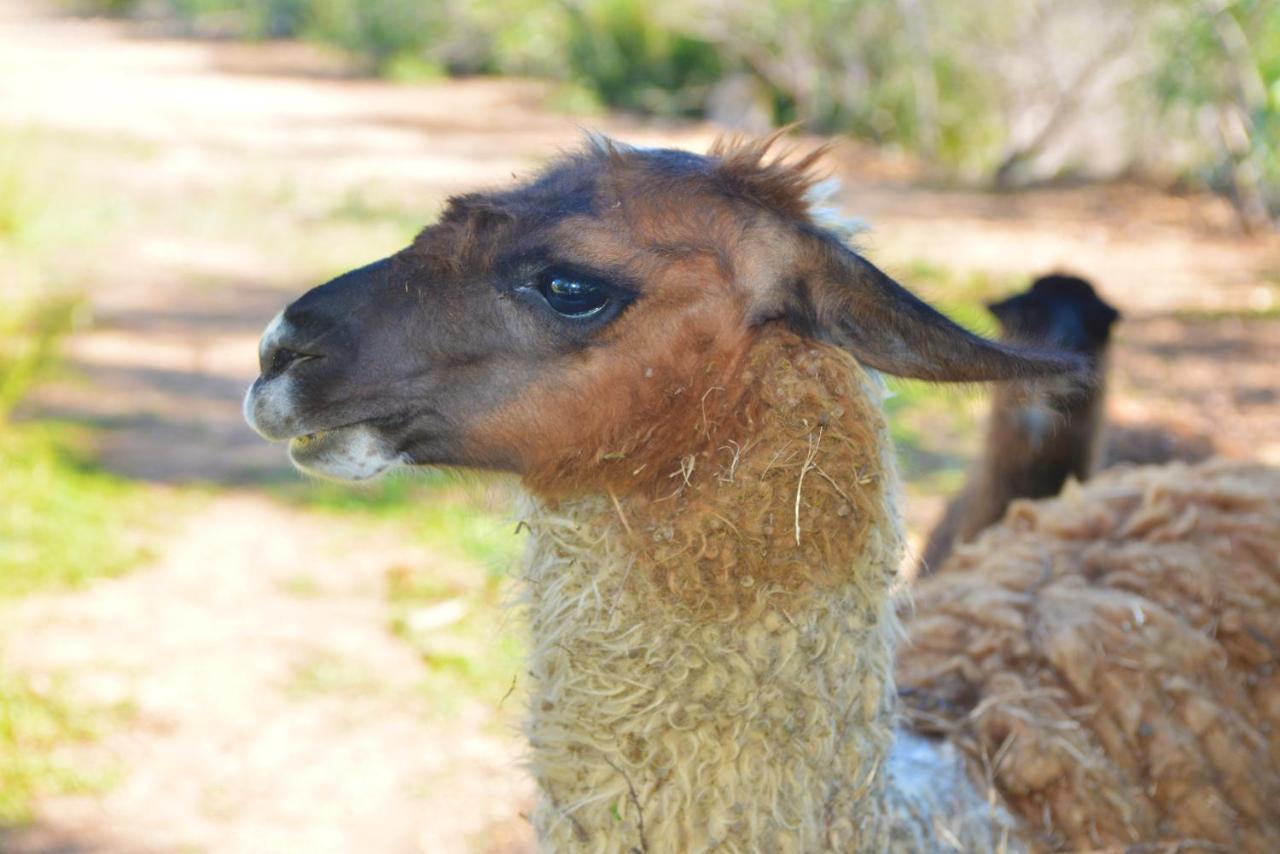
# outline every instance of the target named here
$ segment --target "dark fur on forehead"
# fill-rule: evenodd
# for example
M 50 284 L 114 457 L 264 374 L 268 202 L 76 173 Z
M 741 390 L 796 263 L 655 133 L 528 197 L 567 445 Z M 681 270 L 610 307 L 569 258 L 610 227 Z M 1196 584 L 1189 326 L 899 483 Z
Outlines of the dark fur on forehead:
M 407 252 L 446 270 L 457 272 L 495 243 L 491 238 L 496 230 L 513 222 L 515 218 L 512 213 L 485 195 L 476 193 L 450 198 L 439 222 L 423 229 L 416 237 Z
M 671 192 L 686 200 L 700 191 L 746 202 L 788 218 L 808 220 L 808 191 L 823 177 L 814 173 L 814 166 L 829 149 L 826 145 L 788 162 L 791 151 L 777 148 L 785 129 L 758 140 L 723 136 L 714 142 L 707 156 L 674 149 L 642 149 L 620 144 L 600 135 L 589 135 L 584 148 L 553 161 L 530 182 L 509 190 L 459 195 L 449 200 L 438 224 L 422 231 L 414 245 L 415 252 L 456 268 L 505 227 L 516 226 L 526 232 L 550 226 L 566 216 L 589 215 L 632 194 L 640 188 L 648 192 Z
M 495 249 L 497 232 L 516 226 L 526 232 L 548 227 L 564 217 L 593 213 L 600 169 L 587 156 L 573 155 L 561 158 L 544 169 L 533 181 L 509 190 L 467 193 L 451 197 L 447 202 L 439 222 L 422 230 L 415 239 L 411 251 L 447 268 L 457 270 L 481 253 Z
M 796 159 L 791 159 L 794 150 L 777 148 L 788 129 L 784 128 L 760 139 L 723 135 L 714 140 L 706 156 L 675 149 L 637 149 L 615 143 L 605 137 L 594 136 L 589 139 L 588 153 L 611 168 L 644 170 L 651 176 L 682 180 L 698 177 L 706 178 L 705 188 L 728 198 L 743 200 L 786 217 L 807 219 L 809 210 L 808 191 L 825 176 L 815 174 L 814 168 L 832 146 L 824 145 Z

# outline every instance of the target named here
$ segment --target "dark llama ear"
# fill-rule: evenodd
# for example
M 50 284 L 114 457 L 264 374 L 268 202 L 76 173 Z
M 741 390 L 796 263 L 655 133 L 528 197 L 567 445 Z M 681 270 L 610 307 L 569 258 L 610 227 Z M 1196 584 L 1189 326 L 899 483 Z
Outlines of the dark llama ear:
M 856 253 L 819 230 L 805 228 L 797 261 L 798 275 L 788 283 L 782 315 L 801 333 L 842 346 L 864 364 L 891 375 L 941 382 L 974 382 L 1031 378 L 1083 371 L 1086 363 L 1077 356 L 1064 352 L 1017 347 L 985 339 L 969 332 L 941 314 Z
M 1007 324 L 1012 315 L 1016 312 L 1021 300 L 1024 296 L 1022 293 L 999 300 L 986 302 L 984 307 L 999 321 L 1003 324 Z

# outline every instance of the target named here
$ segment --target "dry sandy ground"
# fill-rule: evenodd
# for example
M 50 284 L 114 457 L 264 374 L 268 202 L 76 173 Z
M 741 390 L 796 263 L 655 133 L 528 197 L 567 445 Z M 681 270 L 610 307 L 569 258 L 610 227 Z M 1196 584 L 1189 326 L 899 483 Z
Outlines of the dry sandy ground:
M 418 682 L 422 663 L 388 632 L 384 572 L 393 565 L 430 566 L 435 557 L 362 528 L 322 523 L 257 496 L 221 496 L 164 538 L 162 556 L 153 566 L 75 596 L 52 596 L 26 601 L 6 627 L 9 657 L 29 672 L 70 674 L 78 696 L 103 705 L 126 701 L 136 708 L 125 729 L 80 754 L 77 761 L 128 771 L 122 783 L 101 797 L 47 798 L 35 828 L 0 839 L 5 851 L 216 852 L 373 852 L 519 850 L 527 835 L 516 814 L 529 803 L 530 787 L 517 766 L 520 744 L 478 703 L 460 710 L 453 724 L 430 724 Z
M 439 558 L 393 538 L 281 506 L 245 488 L 215 492 L 201 512 L 158 540 L 154 565 L 84 593 L 32 599 L 6 615 L 8 665 L 36 673 L 63 673 L 88 697 L 135 702 L 137 721 L 95 747 L 84 761 L 114 760 L 129 770 L 122 784 L 103 796 L 48 799 L 33 827 L 0 838 L 0 848 L 16 851 L 454 851 L 527 848 L 529 785 L 518 766 L 519 743 L 494 722 L 495 709 L 470 708 L 452 724 L 431 723 L 413 690 L 420 663 L 388 630 L 383 575 L 393 565 L 428 565 Z M 28 5 L 0 0 L 0 124 L 141 139 L 162 153 L 118 179 L 122 191 L 191 199 L 264 170 L 328 192 L 373 181 L 392 182 L 406 198 L 424 197 L 424 221 L 447 192 L 501 182 L 576 140 L 581 122 L 547 111 L 540 85 L 484 80 L 411 88 L 297 72 L 315 66 L 285 50 L 136 38 L 113 24 L 34 16 Z M 836 157 L 848 206 L 875 223 L 868 252 L 893 270 L 924 262 L 966 274 L 1017 275 L 1061 265 L 1095 276 L 1130 316 L 1118 359 L 1119 415 L 1134 421 L 1173 421 L 1190 432 L 1212 432 L 1228 452 L 1280 456 L 1274 366 L 1280 359 L 1277 321 L 1166 317 L 1170 308 L 1227 311 L 1271 306 L 1280 258 L 1274 238 L 1241 238 L 1222 204 L 1123 187 L 1000 195 L 948 192 L 907 184 L 902 164 L 849 146 Z M 257 440 L 240 422 L 238 398 L 253 375 L 256 331 L 301 284 L 293 260 L 159 226 L 96 262 L 92 298 L 99 325 L 72 341 L 72 360 L 90 382 L 49 387 L 37 399 L 39 413 L 90 419 L 101 426 L 104 462 L 124 474 L 158 482 L 239 484 L 283 469 L 280 451 Z M 633 141 L 702 146 L 714 131 L 613 119 L 589 122 Z M 336 690 L 305 691 L 306 674 L 332 661 L 360 677 Z M 292 589 L 300 574 L 315 582 L 313 596 Z

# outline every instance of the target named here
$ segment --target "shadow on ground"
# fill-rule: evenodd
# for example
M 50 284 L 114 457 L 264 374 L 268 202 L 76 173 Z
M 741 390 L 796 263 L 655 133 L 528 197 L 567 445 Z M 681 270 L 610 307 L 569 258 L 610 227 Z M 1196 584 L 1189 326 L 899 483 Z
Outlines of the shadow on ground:
M 103 467 L 127 477 L 161 483 L 237 485 L 261 481 L 265 477 L 287 477 L 290 470 L 283 449 L 264 442 L 243 422 L 241 397 L 257 373 L 257 338 L 265 324 L 289 299 L 280 289 L 235 282 L 216 288 L 175 287 L 154 296 L 157 305 L 104 310 L 92 328 L 73 339 L 69 347 L 67 375 L 41 388 L 21 410 L 20 417 L 55 419 L 94 427 Z

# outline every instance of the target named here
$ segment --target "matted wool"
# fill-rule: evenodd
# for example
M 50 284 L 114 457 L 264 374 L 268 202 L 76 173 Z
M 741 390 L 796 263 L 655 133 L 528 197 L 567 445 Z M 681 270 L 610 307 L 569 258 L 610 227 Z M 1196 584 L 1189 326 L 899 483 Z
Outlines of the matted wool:
M 1029 838 L 1046 850 L 1110 849 L 1144 843 L 1184 844 L 1196 850 L 1280 852 L 1280 471 L 1245 463 L 1211 462 L 1110 472 L 1049 502 L 1015 502 L 1004 522 L 955 552 L 944 573 L 921 584 L 897 669 L 905 710 L 916 728 L 944 735 L 965 749 L 981 776 L 1025 823 Z

